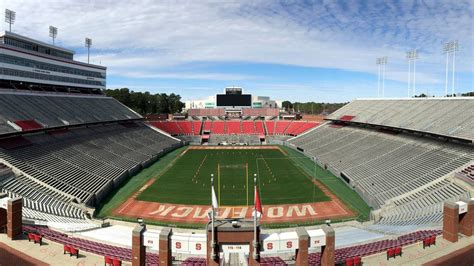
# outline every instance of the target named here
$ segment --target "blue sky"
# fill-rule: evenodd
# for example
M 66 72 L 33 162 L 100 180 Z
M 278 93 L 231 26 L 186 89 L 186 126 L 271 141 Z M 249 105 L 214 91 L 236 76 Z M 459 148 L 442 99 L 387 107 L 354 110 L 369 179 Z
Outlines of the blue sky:
M 474 91 L 474 37 L 473 26 L 474 2 L 470 0 L 442 1 L 384 1 L 372 0 L 350 1 L 121 1 L 37 1 L 5 0 L 0 3 L 0 9 L 8 8 L 17 11 L 17 21 L 13 27 L 14 32 L 49 42 L 48 25 L 59 27 L 57 44 L 77 51 L 76 60 L 85 61 L 87 56 L 83 43 L 86 36 L 93 39 L 91 62 L 108 66 L 107 88 L 127 87 L 139 91 L 178 93 L 185 99 L 202 98 L 222 91 L 225 86 L 242 86 L 249 92 L 284 100 L 300 101 L 341 102 L 363 97 L 377 97 L 377 74 L 376 57 L 387 56 L 385 97 L 407 97 L 408 66 L 405 55 L 406 51 L 417 47 L 419 54 L 416 76 L 417 93 L 423 92 L 439 96 L 445 93 L 445 56 L 442 51 L 443 43 L 455 39 L 459 40 L 460 49 L 456 56 L 455 91 Z M 7 24 L 3 23 L 0 29 L 7 29 Z

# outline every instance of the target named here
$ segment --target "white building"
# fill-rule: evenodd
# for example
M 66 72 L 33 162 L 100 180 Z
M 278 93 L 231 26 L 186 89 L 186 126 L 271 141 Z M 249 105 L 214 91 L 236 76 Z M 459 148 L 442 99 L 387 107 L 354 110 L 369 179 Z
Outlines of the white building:
M 224 94 L 218 94 L 210 96 L 206 99 L 194 100 L 185 101 L 185 107 L 184 111 L 191 109 L 203 109 L 224 108 L 228 109 L 255 108 L 276 108 L 280 109 L 282 106 L 282 100 L 273 100 L 266 96 L 259 96 L 247 94 L 243 94 L 243 89 L 239 87 L 229 87 L 224 89 Z M 219 97 L 226 97 L 230 98 L 222 101 L 223 102 L 236 102 L 236 104 L 226 105 L 218 102 Z M 251 97 L 248 97 L 249 101 L 242 105 L 242 101 L 246 101 L 240 98 L 246 96 L 246 95 Z
M 85 92 L 98 93 L 106 87 L 106 67 L 74 61 L 74 51 L 55 46 L 7 31 L 0 33 L 0 85 L 14 88 L 15 89 L 26 89 L 47 90 L 67 92 Z

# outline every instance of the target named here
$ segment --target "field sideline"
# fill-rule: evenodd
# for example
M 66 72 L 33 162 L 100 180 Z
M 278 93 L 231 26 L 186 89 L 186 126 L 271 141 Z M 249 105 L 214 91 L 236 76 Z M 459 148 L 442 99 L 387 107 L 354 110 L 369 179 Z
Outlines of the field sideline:
M 257 179 L 261 200 L 265 204 L 284 204 L 318 202 L 331 200 L 317 186 L 313 185 L 309 176 L 294 164 L 280 148 L 269 148 L 262 146 L 246 149 L 240 146 L 233 149 L 214 147 L 210 149 L 196 149 L 192 147 L 184 152 L 177 161 L 152 184 L 139 194 L 135 199 L 142 201 L 179 204 L 200 205 L 209 205 L 211 200 L 210 195 L 211 186 L 209 177 L 214 173 L 215 180 L 214 185 L 221 206 L 238 206 L 253 205 L 253 174 L 257 174 Z
M 103 218 L 107 217 L 122 220 L 120 219 L 133 221 L 135 219 L 112 214 L 118 207 L 135 194 L 148 182 L 161 176 L 167 168 L 171 167 L 177 160 L 178 155 L 190 147 L 182 147 L 163 156 L 156 162 L 133 177 L 129 178 L 122 186 L 111 193 L 100 207 L 96 208 L 96 217 Z M 297 151 L 285 146 L 278 146 L 287 153 L 289 157 L 297 168 L 306 173 L 307 176 L 313 176 L 346 204 L 351 209 L 355 212 L 358 220 L 367 220 L 370 212 L 370 208 L 361 198 L 358 194 L 347 186 L 341 179 L 336 177 L 331 173 L 314 164 L 311 159 L 306 157 Z M 314 224 L 322 221 L 309 221 L 307 222 L 283 223 L 271 225 L 275 227 L 282 227 L 300 224 Z M 200 228 L 202 225 L 187 222 L 179 223 L 180 226 L 194 228 Z M 153 221 L 149 223 L 167 225 L 167 222 L 162 223 Z M 206 197 L 209 198 L 208 192 Z

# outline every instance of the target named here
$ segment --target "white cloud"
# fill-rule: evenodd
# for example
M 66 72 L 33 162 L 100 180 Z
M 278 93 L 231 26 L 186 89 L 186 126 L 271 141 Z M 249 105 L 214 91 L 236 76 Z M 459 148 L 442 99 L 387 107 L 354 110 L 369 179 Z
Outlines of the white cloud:
M 213 80 L 232 81 L 249 80 L 259 78 L 256 76 L 237 74 L 213 73 L 188 73 L 184 72 L 178 73 L 172 73 L 168 72 L 166 73 L 148 72 L 144 72 L 130 71 L 132 72 L 120 73 L 108 73 L 111 74 L 117 74 L 126 77 L 142 79 L 182 79 L 205 80 Z
M 457 70 L 473 73 L 473 1 L 427 1 L 423 2 L 399 1 L 374 2 L 370 1 L 357 1 L 339 2 L 328 0 L 320 4 L 308 5 L 297 2 L 257 1 L 154 1 L 150 0 L 136 1 L 62 1 L 4 0 L 0 5 L 17 11 L 17 22 L 13 28 L 15 32 L 47 41 L 47 27 L 52 24 L 59 28 L 58 44 L 79 50 L 78 59 L 84 60 L 83 37 L 93 38 L 92 62 L 108 66 L 110 74 L 127 77 L 131 76 L 149 78 L 209 79 L 216 80 L 254 78 L 248 75 L 221 73 L 168 72 L 170 68 L 195 62 L 244 62 L 280 64 L 338 69 L 376 74 L 375 57 L 383 55 L 389 56 L 386 78 L 406 82 L 405 50 L 416 47 L 420 48 L 418 82 L 429 84 L 440 83 L 444 74 L 444 57 L 441 51 L 443 41 L 458 38 L 461 44 Z

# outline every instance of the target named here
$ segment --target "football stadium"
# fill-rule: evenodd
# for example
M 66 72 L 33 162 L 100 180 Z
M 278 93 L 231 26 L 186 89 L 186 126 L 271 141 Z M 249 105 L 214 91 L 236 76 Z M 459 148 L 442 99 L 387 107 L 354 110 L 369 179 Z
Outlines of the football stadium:
M 178 112 L 142 112 L 107 92 L 108 70 L 106 66 L 75 58 L 75 51 L 53 43 L 58 28 L 49 27 L 53 44 L 10 30 L 16 19 L 15 11 L 6 8 L 5 15 L 10 28 L 0 33 L 0 265 L 263 265 L 474 265 L 474 97 L 455 95 L 440 97 L 393 97 L 355 98 L 334 110 L 309 114 L 286 108 L 279 95 L 259 96 L 250 89 L 235 86 L 215 87 L 207 98 L 188 100 Z M 446 56 L 459 49 L 456 41 L 445 45 Z M 385 72 L 386 58 L 378 58 L 379 80 L 382 67 Z M 86 48 L 91 49 L 92 40 L 86 37 Z

